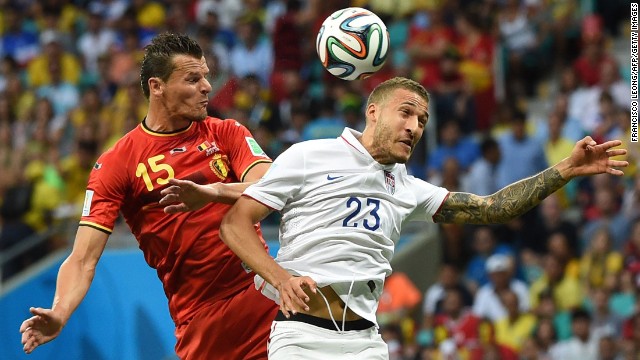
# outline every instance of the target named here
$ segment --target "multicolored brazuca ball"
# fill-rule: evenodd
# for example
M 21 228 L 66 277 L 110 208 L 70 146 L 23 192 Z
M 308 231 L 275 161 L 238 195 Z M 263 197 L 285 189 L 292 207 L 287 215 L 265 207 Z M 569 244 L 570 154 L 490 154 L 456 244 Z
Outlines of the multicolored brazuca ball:
M 349 80 L 364 79 L 379 70 L 385 62 L 389 51 L 389 34 L 383 21 L 374 13 L 366 9 L 356 7 L 352 7 L 336 11 L 325 20 L 317 35 L 316 48 L 319 57 L 324 67 L 332 74 L 340 79 Z

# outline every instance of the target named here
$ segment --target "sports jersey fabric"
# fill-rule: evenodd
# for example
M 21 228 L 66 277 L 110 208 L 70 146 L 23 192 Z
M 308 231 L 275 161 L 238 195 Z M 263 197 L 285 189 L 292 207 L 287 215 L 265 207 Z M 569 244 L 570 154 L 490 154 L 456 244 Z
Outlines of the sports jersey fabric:
M 80 225 L 90 226 L 110 234 L 120 211 L 138 242 L 147 263 L 156 270 L 168 299 L 170 313 L 177 326 L 186 322 L 202 307 L 242 291 L 252 284 L 252 276 L 243 268 L 243 264 L 219 238 L 219 225 L 230 204 L 211 203 L 196 211 L 167 215 L 158 203 L 162 196 L 159 192 L 166 187 L 169 178 L 187 179 L 200 184 L 241 181 L 246 173 L 256 164 L 271 161 L 263 152 L 245 127 L 234 120 L 224 120 L 208 117 L 204 121 L 191 123 L 186 129 L 170 133 L 159 133 L 149 130 L 143 122 L 127 134 L 98 159 L 90 176 Z
M 448 191 L 407 174 L 404 164 L 383 165 L 374 160 L 358 140 L 361 134 L 347 127 L 339 138 L 314 140 L 296 144 L 279 156 L 262 179 L 245 190 L 244 195 L 282 213 L 279 241 L 281 246 L 275 259 L 282 267 L 294 275 L 309 276 L 317 282 L 319 287 L 330 285 L 352 311 L 375 324 L 375 314 L 385 278 L 391 273 L 390 262 L 404 222 L 412 220 L 430 221 L 448 195 Z M 262 284 L 258 276 L 256 284 Z

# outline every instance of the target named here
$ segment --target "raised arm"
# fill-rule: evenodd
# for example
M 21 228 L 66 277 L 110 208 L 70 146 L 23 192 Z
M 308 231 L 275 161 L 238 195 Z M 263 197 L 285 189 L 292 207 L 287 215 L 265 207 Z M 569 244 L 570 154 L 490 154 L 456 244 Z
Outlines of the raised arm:
M 51 309 L 37 308 L 29 308 L 33 316 L 22 323 L 20 327 L 22 338 L 23 350 L 29 355 L 35 348 L 56 338 L 71 316 L 85 296 L 93 280 L 97 263 L 102 254 L 108 238 L 106 233 L 87 226 L 79 226 L 72 252 L 60 267 L 57 278 L 56 291 Z
M 310 310 L 305 302 L 310 301 L 303 289 L 308 287 L 315 293 L 316 283 L 308 277 L 294 277 L 278 264 L 265 250 L 253 226 L 269 214 L 272 210 L 253 199 L 246 197 L 241 197 L 224 217 L 220 229 L 220 236 L 223 241 L 246 265 L 272 285 L 279 291 L 281 309 L 287 318 L 289 310 L 294 314 L 301 309 Z
M 495 193 L 487 196 L 479 196 L 474 194 L 455 192 L 451 193 L 438 212 L 434 217 L 434 221 L 442 223 L 463 223 L 480 224 L 505 223 L 523 214 L 538 204 L 545 198 L 562 187 L 574 177 L 604 173 L 620 176 L 624 173 L 614 167 L 627 167 L 628 162 L 609 159 L 614 156 L 627 154 L 625 149 L 611 149 L 621 144 L 619 140 L 609 141 L 598 145 L 588 136 L 577 142 L 570 156 L 538 174 L 509 185 Z
M 201 208 L 208 203 L 213 202 L 229 204 L 233 204 L 242 194 L 247 187 L 254 183 L 262 177 L 270 167 L 271 163 L 259 163 L 250 169 L 245 175 L 241 182 L 237 183 L 216 183 L 204 185 L 197 184 L 188 180 L 170 179 L 169 182 L 172 185 L 160 191 L 163 197 L 158 203 L 165 206 L 164 211 L 171 214 L 181 212 L 196 210 Z

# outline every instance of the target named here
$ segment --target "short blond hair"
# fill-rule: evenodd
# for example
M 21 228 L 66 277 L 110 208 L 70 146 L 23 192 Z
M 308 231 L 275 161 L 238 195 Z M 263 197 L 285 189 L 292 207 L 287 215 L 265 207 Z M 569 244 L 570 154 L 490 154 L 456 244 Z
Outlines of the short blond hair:
M 422 97 L 428 104 L 430 99 L 429 94 L 425 88 L 422 85 L 415 81 L 404 77 L 394 77 L 379 84 L 370 94 L 367 101 L 367 107 L 372 103 L 377 103 L 384 102 L 389 94 L 396 89 L 405 89 L 415 93 Z

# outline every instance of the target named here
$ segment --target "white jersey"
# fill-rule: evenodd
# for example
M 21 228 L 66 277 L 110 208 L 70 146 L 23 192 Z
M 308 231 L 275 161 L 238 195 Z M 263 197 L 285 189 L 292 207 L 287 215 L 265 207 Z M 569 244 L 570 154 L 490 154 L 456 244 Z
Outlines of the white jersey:
M 261 180 L 245 190 L 244 194 L 281 213 L 280 246 L 276 259 L 279 265 L 294 275 L 309 276 L 317 282 L 319 287 L 330 285 L 352 311 L 375 324 L 375 315 L 385 279 L 391 272 L 390 262 L 404 222 L 410 220 L 430 221 L 447 196 L 448 191 L 407 174 L 404 164 L 383 165 L 375 161 L 358 140 L 361 134 L 347 127 L 339 138 L 307 141 L 294 145 L 279 156 Z

